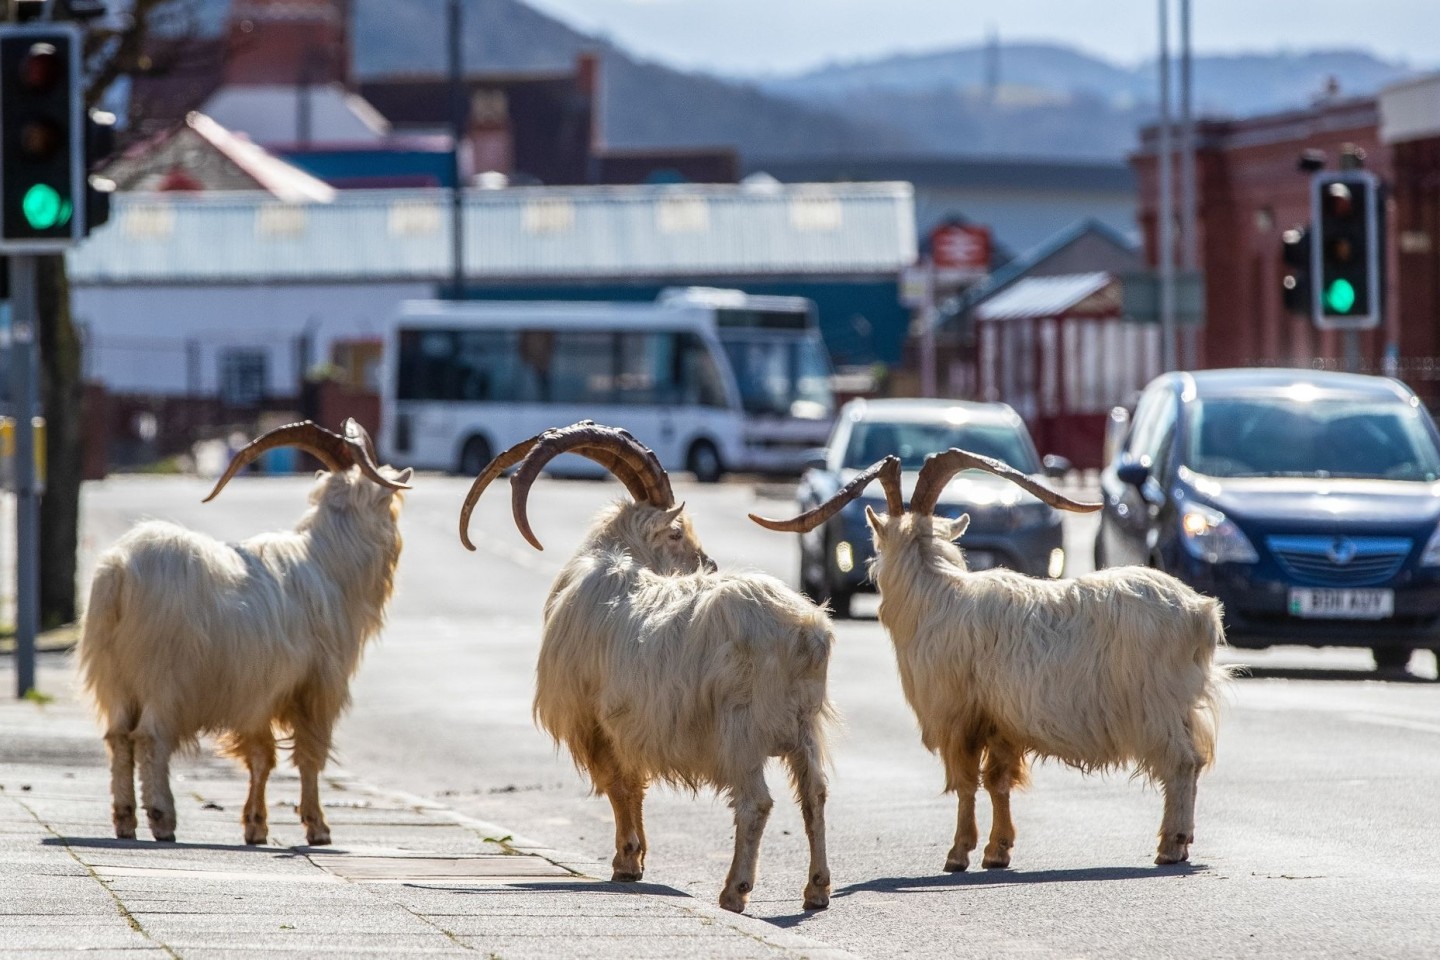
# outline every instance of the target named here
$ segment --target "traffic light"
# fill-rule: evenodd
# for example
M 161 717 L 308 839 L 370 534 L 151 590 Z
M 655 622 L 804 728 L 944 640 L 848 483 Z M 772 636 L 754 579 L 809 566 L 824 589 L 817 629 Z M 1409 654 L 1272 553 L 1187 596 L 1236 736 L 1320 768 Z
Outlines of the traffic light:
M 46 23 L 0 25 L 0 248 L 7 252 L 36 253 L 59 251 L 71 246 L 88 233 L 87 210 L 105 216 L 104 204 L 91 199 L 87 173 L 87 146 L 90 124 L 84 105 L 80 28 L 72 24 Z
M 1282 262 L 1286 270 L 1281 279 L 1281 294 L 1283 307 L 1287 313 L 1302 315 L 1311 314 L 1313 301 L 1310 278 L 1311 256 L 1311 235 L 1308 227 L 1297 227 L 1285 231 L 1282 235 Z
M 1319 173 L 1312 179 L 1311 312 L 1315 325 L 1322 328 L 1364 329 L 1380 325 L 1380 252 L 1378 182 L 1374 175 L 1361 169 Z

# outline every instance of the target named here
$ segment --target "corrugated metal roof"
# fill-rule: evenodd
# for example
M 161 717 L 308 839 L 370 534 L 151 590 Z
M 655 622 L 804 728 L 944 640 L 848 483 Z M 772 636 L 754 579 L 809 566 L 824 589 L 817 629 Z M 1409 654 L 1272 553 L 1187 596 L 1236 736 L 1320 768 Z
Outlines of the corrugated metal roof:
M 849 184 L 518 188 L 468 193 L 465 216 L 466 275 L 471 281 L 736 275 L 828 275 L 893 273 L 916 259 L 913 189 L 905 183 Z M 264 195 L 232 194 L 182 199 L 159 194 L 117 196 L 110 223 L 69 254 L 72 280 L 83 285 L 448 279 L 450 271 L 450 210 L 446 193 L 433 191 L 343 191 L 331 204 L 284 204 Z
M 1063 316 L 1084 306 L 1086 313 L 1101 305 L 1084 303 L 1113 284 L 1113 279 L 1110 273 L 1102 272 L 1026 278 L 982 303 L 976 310 L 976 318 L 981 321 L 992 321 Z M 1118 309 L 1119 302 L 1116 296 L 1114 307 Z

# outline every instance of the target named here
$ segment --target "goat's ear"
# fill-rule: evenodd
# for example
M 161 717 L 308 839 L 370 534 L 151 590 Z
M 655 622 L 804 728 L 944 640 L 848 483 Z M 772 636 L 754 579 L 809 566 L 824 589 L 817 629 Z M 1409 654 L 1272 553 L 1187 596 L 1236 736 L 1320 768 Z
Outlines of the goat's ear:
M 968 528 L 971 519 L 969 513 L 965 513 L 951 522 L 948 537 L 949 540 L 954 541 L 958 540 L 965 532 Z
M 667 528 L 677 520 L 683 512 L 686 504 L 682 502 L 677 505 L 667 510 L 662 511 L 661 516 L 660 528 Z
M 393 479 L 398 483 L 409 484 L 414 474 L 413 468 L 407 467 L 398 472 Z
M 867 504 L 865 507 L 865 511 L 867 522 L 873 531 L 877 534 L 883 533 L 886 520 L 879 515 Z

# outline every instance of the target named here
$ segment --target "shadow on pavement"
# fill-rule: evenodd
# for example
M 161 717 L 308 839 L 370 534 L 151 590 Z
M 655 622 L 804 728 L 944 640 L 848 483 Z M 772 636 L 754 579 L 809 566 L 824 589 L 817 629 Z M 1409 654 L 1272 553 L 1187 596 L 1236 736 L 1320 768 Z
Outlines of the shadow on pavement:
M 104 837 L 73 837 L 62 836 L 44 838 L 40 843 L 45 846 L 63 846 L 86 849 L 151 850 L 162 852 L 190 850 L 205 851 L 240 852 L 287 856 L 306 856 L 315 852 L 314 848 L 267 845 L 200 843 L 177 841 L 157 841 L 146 839 L 126 840 Z
M 689 894 L 669 886 L 649 883 L 619 883 L 597 880 L 573 880 L 559 879 L 551 881 L 506 882 L 501 889 L 493 886 L 482 888 L 472 886 L 464 887 L 430 883 L 407 882 L 403 886 L 442 892 L 449 892 L 459 895 L 493 895 L 501 891 L 561 893 L 565 892 L 660 896 L 689 898 Z
M 1390 671 L 1277 667 L 1235 665 L 1234 675 L 1237 680 L 1258 679 L 1314 680 L 1321 681 L 1375 681 L 1391 683 L 1432 684 L 1436 680 L 1405 671 Z
M 987 870 L 915 877 L 898 877 L 878 878 L 840 888 L 833 895 L 838 898 L 865 892 L 892 893 L 921 892 L 951 888 L 968 888 L 1017 884 L 1094 882 L 1137 879 L 1159 879 L 1189 876 L 1209 871 L 1204 864 L 1183 863 L 1169 866 L 1104 867 L 1037 871 Z

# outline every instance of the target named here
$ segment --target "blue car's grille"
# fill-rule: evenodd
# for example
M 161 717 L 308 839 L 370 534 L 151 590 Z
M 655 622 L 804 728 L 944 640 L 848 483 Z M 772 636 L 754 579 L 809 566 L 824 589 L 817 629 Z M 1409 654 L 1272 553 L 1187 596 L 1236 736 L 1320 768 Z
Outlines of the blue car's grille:
M 1266 543 L 1284 571 L 1300 582 L 1329 586 L 1364 586 L 1382 583 L 1392 578 L 1404 562 L 1411 549 L 1412 541 L 1408 538 L 1309 536 L 1268 536 Z

